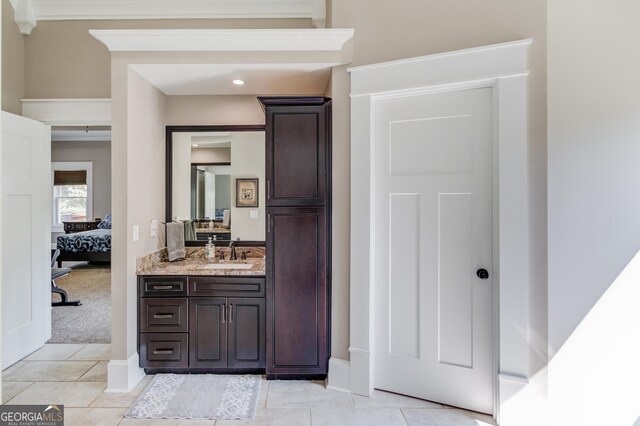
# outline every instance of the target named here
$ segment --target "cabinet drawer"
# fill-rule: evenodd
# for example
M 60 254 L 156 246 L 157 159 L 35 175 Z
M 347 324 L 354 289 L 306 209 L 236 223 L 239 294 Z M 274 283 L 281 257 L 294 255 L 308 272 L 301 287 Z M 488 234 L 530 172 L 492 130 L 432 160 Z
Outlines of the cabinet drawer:
M 153 296 L 157 297 L 170 296 L 187 296 L 187 277 L 183 276 L 160 276 L 141 276 L 139 279 L 139 296 L 144 297 Z
M 140 332 L 188 332 L 188 298 L 141 298 L 139 301 L 139 316 Z
M 140 366 L 150 368 L 188 368 L 188 333 L 140 333 Z
M 210 297 L 265 297 L 265 279 L 258 277 L 236 277 L 232 278 L 222 277 L 200 276 L 189 277 L 189 296 Z

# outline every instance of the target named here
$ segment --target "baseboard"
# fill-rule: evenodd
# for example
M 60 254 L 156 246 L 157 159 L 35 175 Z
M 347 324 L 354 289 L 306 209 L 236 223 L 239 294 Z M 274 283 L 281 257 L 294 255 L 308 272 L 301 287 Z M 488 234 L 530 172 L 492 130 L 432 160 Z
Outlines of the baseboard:
M 371 361 L 371 354 L 369 350 L 353 347 L 349 347 L 350 357 L 350 364 L 349 368 L 350 378 L 350 386 L 351 392 L 360 395 L 370 397 L 373 390 L 373 384 L 372 380 L 373 376 L 373 367 Z
M 498 424 L 502 426 L 535 426 L 543 424 L 550 424 L 548 412 L 548 400 L 535 395 L 531 388 L 532 387 L 528 378 L 516 375 L 500 373 L 498 377 L 500 401 L 497 419 Z
M 139 367 L 139 356 L 136 351 L 128 360 L 113 360 L 109 361 L 107 369 L 107 388 L 104 393 L 130 393 L 138 383 L 145 375 L 144 370 Z
M 329 367 L 327 381 L 327 388 L 329 389 L 351 393 L 350 382 L 350 363 L 351 362 L 333 357 L 329 359 Z

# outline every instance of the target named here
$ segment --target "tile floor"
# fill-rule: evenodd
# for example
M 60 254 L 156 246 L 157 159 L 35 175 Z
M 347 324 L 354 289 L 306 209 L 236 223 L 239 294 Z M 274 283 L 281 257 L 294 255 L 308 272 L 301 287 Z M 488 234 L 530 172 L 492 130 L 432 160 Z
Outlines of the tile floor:
M 146 376 L 130 394 L 105 394 L 106 382 L 106 366 L 110 356 L 110 345 L 49 344 L 3 371 L 3 404 L 47 404 L 53 402 L 65 404 L 65 420 L 67 425 L 187 425 L 232 426 L 236 425 L 319 426 L 361 425 L 366 426 L 477 426 L 496 425 L 490 416 L 447 407 L 439 404 L 380 391 L 376 391 L 371 398 L 326 389 L 322 382 L 298 381 L 262 381 L 256 417 L 253 421 L 144 420 L 123 418 L 126 411 L 150 381 L 151 376 Z

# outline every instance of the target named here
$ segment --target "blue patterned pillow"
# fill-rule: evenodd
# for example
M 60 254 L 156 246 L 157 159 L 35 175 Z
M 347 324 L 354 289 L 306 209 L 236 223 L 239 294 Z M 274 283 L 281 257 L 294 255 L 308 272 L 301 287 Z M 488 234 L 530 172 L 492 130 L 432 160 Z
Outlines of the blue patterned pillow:
M 112 225 L 112 219 L 111 214 L 107 214 L 103 220 L 98 224 L 98 228 L 103 229 L 111 229 Z

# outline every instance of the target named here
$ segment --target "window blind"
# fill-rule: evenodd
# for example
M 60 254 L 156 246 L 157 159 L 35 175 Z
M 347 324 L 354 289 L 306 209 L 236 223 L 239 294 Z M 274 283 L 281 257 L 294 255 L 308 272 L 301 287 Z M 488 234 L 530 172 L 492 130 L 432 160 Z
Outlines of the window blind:
M 85 185 L 87 182 L 86 176 L 87 174 L 87 170 L 54 170 L 54 186 L 63 185 Z

